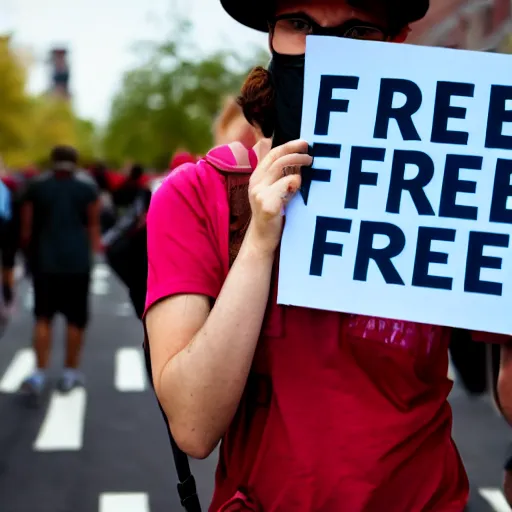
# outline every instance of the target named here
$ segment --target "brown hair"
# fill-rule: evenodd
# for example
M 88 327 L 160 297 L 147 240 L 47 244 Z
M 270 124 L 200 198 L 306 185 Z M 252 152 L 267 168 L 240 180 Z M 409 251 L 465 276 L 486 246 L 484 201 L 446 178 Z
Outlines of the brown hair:
M 256 67 L 250 73 L 244 83 L 237 101 L 241 108 L 245 117 L 250 124 L 261 130 L 264 137 L 269 138 L 273 135 L 275 123 L 274 102 L 274 89 L 271 76 L 268 70 L 261 67 Z

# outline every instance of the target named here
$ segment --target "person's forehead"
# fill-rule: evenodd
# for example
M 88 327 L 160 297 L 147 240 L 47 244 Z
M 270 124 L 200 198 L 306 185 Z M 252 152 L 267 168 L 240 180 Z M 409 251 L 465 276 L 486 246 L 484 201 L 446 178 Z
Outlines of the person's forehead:
M 386 18 L 389 13 L 386 0 L 276 0 L 276 14 L 278 15 L 301 11 L 310 15 L 322 24 L 323 21 L 335 20 L 337 18 L 358 17 L 372 18 L 386 16 Z

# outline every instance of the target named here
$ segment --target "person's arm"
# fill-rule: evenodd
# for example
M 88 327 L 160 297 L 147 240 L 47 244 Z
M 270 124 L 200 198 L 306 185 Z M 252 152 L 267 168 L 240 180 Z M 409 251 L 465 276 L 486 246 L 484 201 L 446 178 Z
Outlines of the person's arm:
M 473 341 L 500 345 L 500 365 L 497 385 L 494 381 L 492 386 L 496 385 L 498 408 L 508 423 L 512 425 L 512 336 L 500 334 L 478 331 L 471 331 Z
M 27 195 L 20 208 L 20 239 L 21 247 L 25 250 L 27 250 L 30 244 L 32 235 L 33 221 L 33 203 Z
M 100 215 L 101 207 L 99 198 L 96 199 L 88 204 L 88 222 L 87 226 L 88 230 L 91 247 L 94 252 L 100 252 L 101 248 L 101 232 Z
M 156 303 L 147 313 L 146 326 L 150 344 L 155 390 L 168 419 L 172 433 L 181 449 L 193 457 L 203 458 L 209 455 L 226 431 L 235 413 L 244 389 L 258 339 L 268 298 L 271 274 L 275 251 L 281 236 L 283 221 L 281 212 L 286 203 L 300 187 L 300 175 L 283 176 L 283 167 L 310 165 L 312 160 L 307 154 L 307 144 L 303 141 L 295 141 L 271 150 L 252 174 L 249 190 L 252 213 L 252 220 L 238 256 L 210 313 L 208 297 L 196 294 L 176 295 Z
M 512 425 L 512 341 L 509 340 L 508 342 L 503 344 L 501 348 L 500 368 L 498 380 L 498 388 L 497 386 L 498 395 L 501 411 L 508 423 Z

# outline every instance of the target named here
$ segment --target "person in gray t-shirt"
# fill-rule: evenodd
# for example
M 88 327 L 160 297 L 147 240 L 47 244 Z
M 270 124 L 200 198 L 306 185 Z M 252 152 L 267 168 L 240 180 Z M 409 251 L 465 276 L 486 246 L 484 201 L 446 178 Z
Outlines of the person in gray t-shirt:
M 78 154 L 74 148 L 66 146 L 54 147 L 51 156 L 53 169 L 34 180 L 27 189 L 22 216 L 22 242 L 27 250 L 34 288 L 34 311 L 36 322 L 34 337 L 34 346 L 37 357 L 38 370 L 22 384 L 22 391 L 38 396 L 44 388 L 51 344 L 51 323 L 55 314 L 61 312 L 67 320 L 67 352 L 64 372 L 58 384 L 61 391 L 66 392 L 83 383 L 83 377 L 78 369 L 84 331 L 88 321 L 88 300 L 90 275 L 93 262 L 93 252 L 99 248 L 100 236 L 98 190 L 93 180 L 77 168 Z

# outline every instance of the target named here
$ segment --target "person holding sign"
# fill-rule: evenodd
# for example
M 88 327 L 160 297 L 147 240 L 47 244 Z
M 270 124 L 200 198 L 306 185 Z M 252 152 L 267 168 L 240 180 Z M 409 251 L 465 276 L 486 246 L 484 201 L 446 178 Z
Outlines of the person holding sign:
M 306 36 L 323 35 L 392 43 L 405 41 L 411 23 L 424 17 L 429 0 L 220 0 L 227 12 L 245 26 L 268 32 L 272 59 L 268 69 L 258 68 L 248 77 L 239 100 L 247 119 L 267 137 L 249 150 L 236 143 L 214 149 L 200 162 L 182 166 L 169 176 L 155 194 L 148 215 L 149 275 L 145 317 L 146 349 L 150 351 L 154 388 L 178 447 L 194 458 L 206 458 L 222 439 L 211 512 L 245 511 L 328 512 L 462 512 L 468 499 L 468 479 L 451 436 L 452 414 L 447 400 L 452 384 L 447 377 L 450 328 L 301 307 L 282 306 L 277 303 L 278 262 L 284 209 L 299 189 L 312 160 L 306 141 L 300 139 Z M 511 355 L 505 344 L 500 390 L 509 389 Z M 512 412 L 510 392 L 500 396 L 506 413 Z M 344 55 L 331 55 L 332 59 L 344 60 Z

